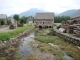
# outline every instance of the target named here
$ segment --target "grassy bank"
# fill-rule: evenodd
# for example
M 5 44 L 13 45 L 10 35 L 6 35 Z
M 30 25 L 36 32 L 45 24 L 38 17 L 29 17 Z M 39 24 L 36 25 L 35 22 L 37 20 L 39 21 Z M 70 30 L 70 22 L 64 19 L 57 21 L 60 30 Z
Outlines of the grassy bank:
M 68 42 L 67 42 L 60 38 L 56 36 L 52 36 L 48 35 L 49 31 L 48 33 L 47 29 L 41 29 L 43 30 L 39 30 L 35 35 L 35 40 L 42 42 L 41 43 L 38 48 L 40 49 L 38 50 L 50 52 L 54 55 L 55 55 L 55 59 L 58 60 L 67 60 L 63 58 L 64 52 L 68 55 L 72 57 L 73 58 L 75 59 L 73 60 L 80 60 L 80 51 L 77 47 L 77 46 L 74 45 Z M 47 43 L 54 43 L 52 44 L 56 45 L 60 47 L 60 51 L 59 49 L 54 47 L 50 47 Z
M 9 40 L 11 38 L 9 37 L 15 36 L 20 33 L 34 26 L 32 25 L 24 25 L 24 27 L 19 27 L 13 30 L 13 31 L 2 33 L 0 33 L 0 40 L 2 41 Z
M 58 26 L 59 25 L 61 25 L 61 23 L 53 23 Z

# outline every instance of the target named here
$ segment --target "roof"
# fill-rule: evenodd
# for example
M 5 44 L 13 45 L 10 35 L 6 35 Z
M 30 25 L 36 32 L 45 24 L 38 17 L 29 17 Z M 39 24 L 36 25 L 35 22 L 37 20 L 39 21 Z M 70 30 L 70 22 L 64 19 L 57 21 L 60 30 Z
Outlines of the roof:
M 35 19 L 48 19 L 53 20 L 54 18 L 54 13 L 48 12 L 50 13 L 36 13 L 36 14 L 34 18 Z
M 33 19 L 31 17 L 26 20 L 28 21 L 33 21 Z
M 0 14 L 0 19 L 7 19 L 7 15 L 5 14 Z

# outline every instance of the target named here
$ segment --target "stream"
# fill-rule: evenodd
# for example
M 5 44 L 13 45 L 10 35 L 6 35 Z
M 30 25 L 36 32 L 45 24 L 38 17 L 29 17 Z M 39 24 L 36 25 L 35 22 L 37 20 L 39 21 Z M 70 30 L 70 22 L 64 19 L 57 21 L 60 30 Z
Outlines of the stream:
M 28 53 L 32 51 L 33 49 L 33 48 L 29 46 L 29 43 L 32 41 L 34 41 L 34 33 L 31 33 L 29 36 L 25 37 L 22 38 L 21 41 L 22 42 L 20 46 L 19 45 L 19 49 L 23 55 L 23 57 L 19 60 L 25 60 L 26 56 L 27 58 Z
M 34 38 L 34 32 L 32 33 L 26 37 L 21 38 L 21 45 L 19 46 L 19 50 L 23 55 L 23 57 L 19 60 L 25 60 L 26 56 L 27 58 L 28 53 L 34 51 L 34 47 L 33 49 L 29 44 L 31 41 L 35 41 Z M 55 59 L 54 58 L 52 54 L 44 53 L 43 53 L 39 51 L 35 51 L 36 54 L 37 52 L 37 57 L 39 55 L 40 57 L 41 55 L 41 60 L 45 60 L 43 59 L 42 58 L 43 57 L 45 57 L 49 55 L 49 59 L 46 60 L 51 60 Z M 68 60 L 75 60 L 73 58 L 69 56 L 65 53 L 63 57 L 67 59 Z M 52 59 L 50 59 L 50 58 L 51 58 Z

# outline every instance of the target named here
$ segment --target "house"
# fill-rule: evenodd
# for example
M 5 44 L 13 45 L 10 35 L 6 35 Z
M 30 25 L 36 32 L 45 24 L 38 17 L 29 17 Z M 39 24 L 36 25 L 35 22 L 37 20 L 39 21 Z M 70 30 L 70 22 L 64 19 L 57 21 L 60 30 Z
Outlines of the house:
M 34 18 L 34 23 L 35 27 L 44 28 L 52 28 L 54 23 L 54 13 L 49 12 L 47 13 L 36 13 L 36 14 Z
M 0 20 L 3 20 L 6 25 L 7 23 L 7 15 L 5 14 L 0 14 Z M 0 22 L 0 24 L 1 24 L 1 23 Z
M 8 20 L 13 24 L 15 24 L 15 19 L 11 18 L 13 17 L 8 17 L 7 20 Z
M 14 24 L 17 28 L 17 22 L 14 18 L 10 17 L 8 17 L 7 20 L 10 21 L 10 24 Z
M 33 22 L 33 20 L 30 16 L 27 20 L 27 22 L 30 26 Z

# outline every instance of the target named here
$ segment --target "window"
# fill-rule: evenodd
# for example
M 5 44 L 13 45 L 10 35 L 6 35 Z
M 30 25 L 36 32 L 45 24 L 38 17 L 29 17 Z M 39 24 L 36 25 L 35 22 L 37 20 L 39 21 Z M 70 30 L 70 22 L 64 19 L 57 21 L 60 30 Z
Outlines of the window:
M 44 22 L 43 23 L 44 25 Z

